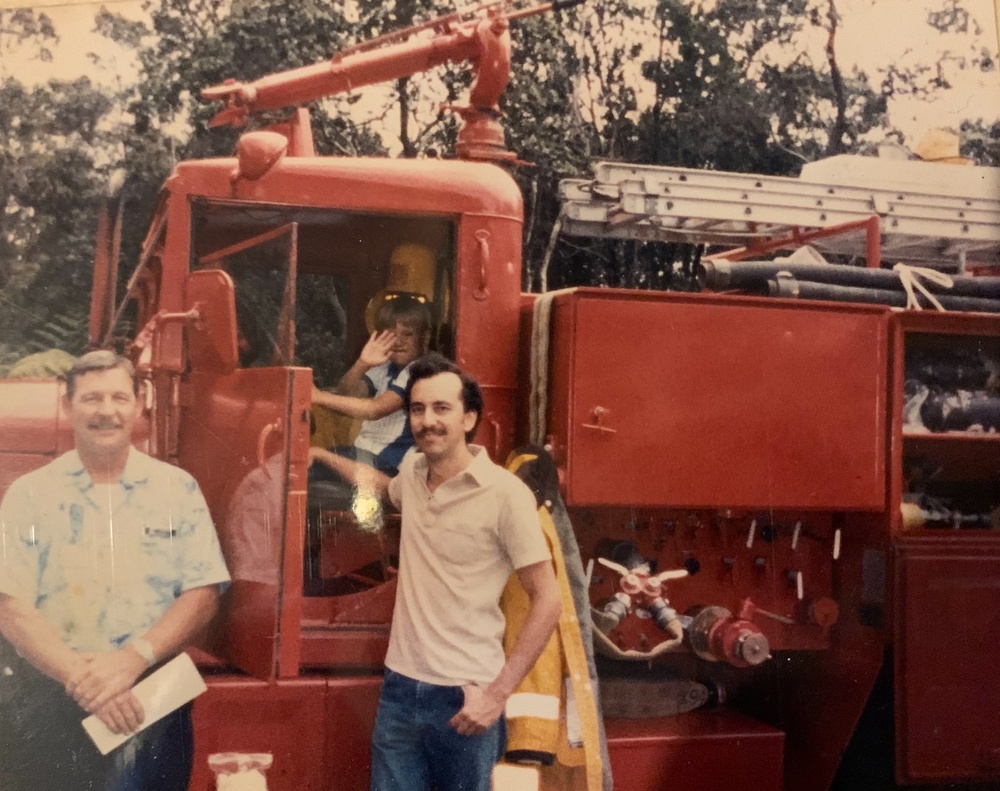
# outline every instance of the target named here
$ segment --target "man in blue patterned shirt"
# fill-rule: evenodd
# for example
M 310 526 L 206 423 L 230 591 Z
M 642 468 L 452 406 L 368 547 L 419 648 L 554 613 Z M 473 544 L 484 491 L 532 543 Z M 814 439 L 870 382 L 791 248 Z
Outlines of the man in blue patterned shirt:
M 107 350 L 81 356 L 67 374 L 63 404 L 74 431 L 75 449 L 13 482 L 0 505 L 0 631 L 6 643 L 0 646 L 0 770 L 4 789 L 124 791 L 186 791 L 190 776 L 193 749 L 190 705 L 141 730 L 146 714 L 131 688 L 149 669 L 178 653 L 206 626 L 216 611 L 220 585 L 229 579 L 206 503 L 194 479 L 182 470 L 141 453 L 131 446 L 132 431 L 141 412 L 136 376 L 129 361 Z M 135 734 L 106 758 L 100 755 L 79 724 L 89 714 L 95 714 L 112 732 Z

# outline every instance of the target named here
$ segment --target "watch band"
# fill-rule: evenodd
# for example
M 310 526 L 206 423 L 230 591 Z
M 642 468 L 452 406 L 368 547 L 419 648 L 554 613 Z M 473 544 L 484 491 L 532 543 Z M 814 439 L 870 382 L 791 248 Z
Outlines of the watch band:
M 156 656 L 152 645 L 147 639 L 139 637 L 129 641 L 129 645 L 146 663 L 149 668 L 156 663 Z

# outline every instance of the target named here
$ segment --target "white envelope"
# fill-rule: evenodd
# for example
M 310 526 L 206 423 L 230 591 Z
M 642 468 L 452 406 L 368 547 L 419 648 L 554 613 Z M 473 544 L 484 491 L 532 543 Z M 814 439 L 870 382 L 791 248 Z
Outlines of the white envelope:
M 139 730 L 144 729 L 182 706 L 208 689 L 190 657 L 186 653 L 182 653 L 134 686 L 132 690 L 143 706 L 145 718 Z M 135 734 L 114 734 L 96 716 L 92 715 L 83 720 L 82 725 L 102 754 L 107 754 Z

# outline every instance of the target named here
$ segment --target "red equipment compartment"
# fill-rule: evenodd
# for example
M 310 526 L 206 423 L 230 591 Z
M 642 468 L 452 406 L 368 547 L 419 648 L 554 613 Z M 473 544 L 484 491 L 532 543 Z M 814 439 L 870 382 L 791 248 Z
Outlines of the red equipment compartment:
M 371 768 L 370 737 L 373 731 L 382 677 L 378 675 L 359 678 L 329 679 L 327 683 L 326 708 L 325 754 L 324 762 L 326 789 L 333 791 L 341 789 L 368 789 Z M 297 791 L 291 785 L 288 791 Z M 282 791 L 273 786 L 273 791 Z
M 835 526 L 828 514 L 769 511 L 761 515 L 677 510 L 573 510 L 572 519 L 583 559 L 609 555 L 614 546 L 629 541 L 642 556 L 655 561 L 657 570 L 679 569 L 694 563 L 699 570 L 689 576 L 668 581 L 665 586 L 670 605 L 680 613 L 691 614 L 692 609 L 709 605 L 725 607 L 736 616 L 747 601 L 782 620 L 761 614 L 751 618 L 765 635 L 772 650 L 818 650 L 830 647 L 830 633 L 815 613 L 835 600 L 834 569 L 840 563 L 831 559 Z M 619 590 L 619 574 L 597 565 L 591 577 L 590 598 L 599 608 Z M 627 618 L 610 635 L 614 643 L 634 632 L 653 638 L 654 644 L 665 638 L 649 619 Z M 847 524 L 846 532 L 853 533 L 853 525 Z
M 690 712 L 673 717 L 646 719 L 610 719 L 605 722 L 612 770 L 616 787 L 636 791 L 662 791 L 666 789 L 696 788 L 700 791 L 731 791 L 735 788 L 745 788 L 757 791 L 778 791 L 782 790 L 784 733 L 747 716 L 727 709 Z
M 368 735 L 372 732 L 381 677 L 375 676 L 347 679 L 305 678 L 268 683 L 230 676 L 207 678 L 208 692 L 196 701 L 194 711 L 196 753 L 190 791 L 207 791 L 214 788 L 207 759 L 213 752 L 270 752 L 275 760 L 266 774 L 270 791 L 325 791 L 367 788 L 370 768 Z
M 1000 536 L 936 534 L 910 535 L 898 539 L 895 554 L 896 650 L 897 774 L 902 782 L 1000 781 L 1000 730 L 995 726 L 1000 690 L 1000 676 L 997 672 L 997 637 L 1000 633 Z
M 938 521 L 939 528 L 908 529 L 901 519 L 899 501 L 922 493 L 941 500 L 955 514 L 976 514 L 994 507 L 1000 474 L 1000 437 L 995 433 L 975 429 L 922 432 L 923 410 L 905 415 L 906 377 L 923 386 L 928 359 L 938 366 L 956 359 L 986 362 L 1000 360 L 1000 328 L 994 315 L 925 312 L 904 312 L 894 317 L 895 382 L 891 516 L 894 549 L 893 610 L 896 740 L 896 775 L 901 782 L 972 782 L 1000 786 L 1000 731 L 994 726 L 1000 694 L 996 642 L 1000 629 L 1000 533 L 995 529 L 953 529 Z M 944 378 L 939 390 L 978 389 L 978 384 L 956 385 Z
M 888 321 L 885 309 L 827 304 L 789 306 L 758 299 L 581 289 L 554 298 L 551 332 L 551 378 L 548 424 L 557 463 L 564 468 L 567 505 L 651 505 L 880 510 L 886 502 L 885 473 Z

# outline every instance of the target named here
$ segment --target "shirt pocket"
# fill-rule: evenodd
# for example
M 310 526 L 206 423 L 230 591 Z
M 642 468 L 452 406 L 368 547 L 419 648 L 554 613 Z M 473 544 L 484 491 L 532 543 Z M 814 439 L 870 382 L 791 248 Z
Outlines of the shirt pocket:
M 144 528 L 136 549 L 137 557 L 134 558 L 137 572 L 141 574 L 141 584 L 150 587 L 162 595 L 176 595 L 178 560 L 179 549 L 176 536 L 170 531 L 148 528 Z
M 435 550 L 443 561 L 462 568 L 464 573 L 484 563 L 492 560 L 496 550 L 496 534 L 489 526 L 470 524 L 446 524 L 441 524 L 436 537 Z

